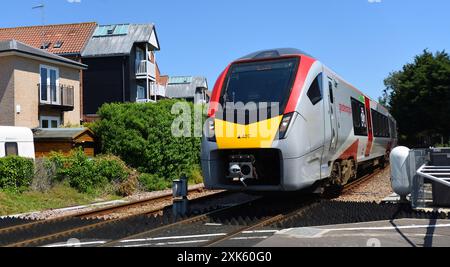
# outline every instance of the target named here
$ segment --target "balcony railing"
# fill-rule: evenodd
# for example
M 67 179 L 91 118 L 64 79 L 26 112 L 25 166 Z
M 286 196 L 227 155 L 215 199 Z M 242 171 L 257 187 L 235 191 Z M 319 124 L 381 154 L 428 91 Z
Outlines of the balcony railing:
M 151 95 L 155 96 L 154 95 L 162 97 L 166 97 L 166 87 L 158 84 L 152 84 L 150 88 Z
M 147 60 L 142 60 L 138 65 L 136 71 L 136 76 L 139 78 L 144 78 L 147 76 L 152 78 L 156 78 L 156 65 L 153 63 Z
M 70 111 L 74 109 L 74 86 L 64 85 L 44 85 L 38 84 L 39 98 L 39 102 L 41 106 L 50 106 L 61 109 L 65 110 Z

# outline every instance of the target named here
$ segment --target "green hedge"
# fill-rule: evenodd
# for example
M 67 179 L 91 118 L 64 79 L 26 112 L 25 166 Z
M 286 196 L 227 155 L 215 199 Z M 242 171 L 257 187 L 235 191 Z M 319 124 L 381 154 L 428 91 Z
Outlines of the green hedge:
M 177 138 L 172 136 L 171 127 L 177 115 L 171 114 L 172 106 L 179 101 L 169 100 L 165 100 L 157 103 L 137 104 L 138 103 L 115 104 L 106 104 L 100 108 L 98 114 L 101 119 L 90 126 L 100 140 L 102 153 L 113 154 L 118 156 L 122 159 L 130 166 L 135 168 L 142 173 L 148 173 L 155 177 L 161 178 L 150 179 L 148 175 L 141 179 L 145 181 L 153 180 L 157 182 L 150 187 L 166 184 L 160 180 L 170 181 L 178 178 L 183 174 L 188 175 L 193 168 L 198 168 L 200 161 L 200 146 L 201 142 L 200 138 L 190 137 Z M 194 122 L 194 112 L 192 112 L 192 122 Z M 190 104 L 191 110 L 193 110 L 193 104 Z M 192 125 L 192 132 L 195 127 Z
M 130 177 L 131 172 L 123 161 L 116 157 L 112 156 L 102 156 L 92 159 L 87 157 L 82 150 L 76 150 L 66 157 L 57 153 L 52 154 L 49 159 L 49 163 L 56 167 L 56 179 L 60 181 L 67 181 L 70 186 L 81 192 L 89 193 L 93 192 L 96 188 L 104 187 L 109 184 L 120 184 Z
M 4 158 L 0 158 L 0 189 L 12 191 L 22 191 L 27 189 L 31 184 L 33 179 L 34 173 L 34 163 L 32 160 L 19 157 L 8 157 Z

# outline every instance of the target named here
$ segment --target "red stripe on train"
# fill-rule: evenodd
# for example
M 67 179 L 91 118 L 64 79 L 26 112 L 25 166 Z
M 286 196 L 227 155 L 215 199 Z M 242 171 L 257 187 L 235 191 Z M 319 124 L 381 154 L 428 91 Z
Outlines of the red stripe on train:
M 359 145 L 359 139 L 358 139 L 345 151 L 344 152 L 338 159 L 345 160 L 349 160 L 347 159 L 353 158 L 356 162 L 357 160 L 358 151 Z
M 312 66 L 316 61 L 316 60 L 310 57 L 303 55 L 302 54 L 299 69 L 293 87 L 288 103 L 285 110 L 284 114 L 288 114 L 294 112 L 295 112 L 298 102 L 300 97 L 301 91 L 304 85 L 308 74 Z
M 367 97 L 365 97 L 366 114 L 368 129 L 368 141 L 365 154 L 365 157 L 369 157 L 372 149 L 374 137 L 373 134 L 372 122 L 371 113 L 370 99 Z
M 212 118 L 216 116 L 215 115 L 218 109 L 221 93 L 225 79 L 229 70 L 231 66 L 231 64 L 227 66 L 227 67 L 220 75 L 217 80 L 213 90 L 212 96 L 210 102 L 210 106 L 208 112 L 208 117 Z

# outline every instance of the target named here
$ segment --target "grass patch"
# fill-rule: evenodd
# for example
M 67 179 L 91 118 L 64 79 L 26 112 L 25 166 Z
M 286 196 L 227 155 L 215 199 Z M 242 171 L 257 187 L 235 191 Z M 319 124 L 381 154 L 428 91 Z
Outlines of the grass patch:
M 75 189 L 63 184 L 59 184 L 54 187 L 45 193 L 30 191 L 25 192 L 21 194 L 7 191 L 0 191 L 0 216 L 16 214 L 53 209 L 65 208 L 67 207 L 90 204 L 97 201 L 106 201 L 118 199 L 118 197 L 110 195 L 103 196 L 99 199 L 99 195 L 89 194 L 84 194 L 80 193 Z

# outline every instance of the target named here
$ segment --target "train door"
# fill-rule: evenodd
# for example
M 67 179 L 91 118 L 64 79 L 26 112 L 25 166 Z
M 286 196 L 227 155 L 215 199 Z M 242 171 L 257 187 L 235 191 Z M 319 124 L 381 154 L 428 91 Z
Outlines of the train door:
M 333 78 L 328 77 L 327 84 L 326 88 L 327 88 L 329 100 L 329 111 L 331 126 L 331 138 L 329 146 L 330 146 L 330 154 L 334 154 L 336 151 L 338 143 L 339 126 L 337 116 L 337 107 L 335 99 L 336 87 L 336 83 Z

